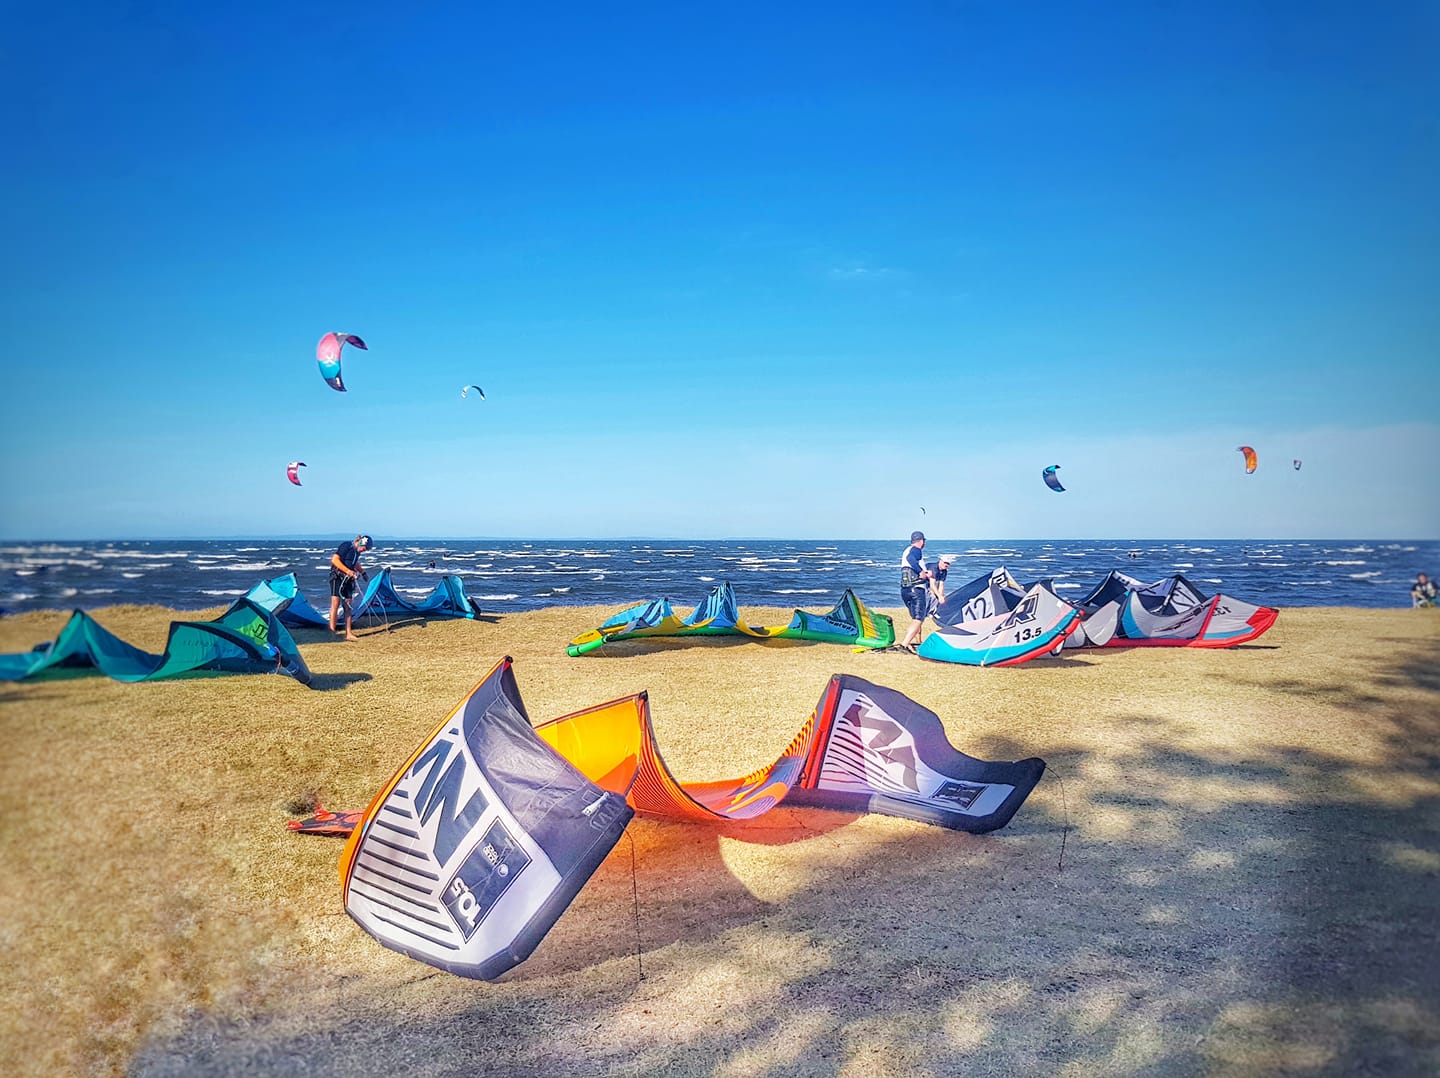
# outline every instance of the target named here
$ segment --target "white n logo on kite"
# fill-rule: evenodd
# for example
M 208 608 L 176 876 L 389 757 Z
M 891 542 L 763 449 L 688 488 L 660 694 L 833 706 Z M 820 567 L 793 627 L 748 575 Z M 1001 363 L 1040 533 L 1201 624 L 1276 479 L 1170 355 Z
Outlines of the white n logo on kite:
M 860 742 L 880 759 L 893 766 L 888 776 L 910 790 L 918 791 L 916 770 L 917 760 L 909 731 L 885 712 L 862 697 L 850 706 L 842 716 L 856 728 Z M 866 740 L 866 733 L 874 735 Z
M 466 766 L 463 754 L 457 754 L 448 767 L 442 768 L 454 745 L 447 741 L 438 741 L 417 760 L 410 772 L 412 778 L 423 769 L 429 771 L 413 801 L 422 826 L 439 811 L 439 818 L 431 853 L 438 864 L 446 864 L 460 844 L 482 817 L 489 803 L 482 789 L 477 788 L 461 808 L 460 801 L 465 782 Z

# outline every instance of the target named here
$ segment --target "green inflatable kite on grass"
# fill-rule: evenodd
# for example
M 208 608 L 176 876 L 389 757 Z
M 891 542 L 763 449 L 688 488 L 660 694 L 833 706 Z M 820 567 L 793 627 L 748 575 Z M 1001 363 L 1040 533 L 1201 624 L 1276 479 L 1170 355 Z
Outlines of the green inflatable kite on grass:
M 786 639 L 849 644 L 860 647 L 879 649 L 892 645 L 895 639 L 892 618 L 873 612 L 848 588 L 832 610 L 824 614 L 795 610 L 789 625 L 773 627 L 750 626 L 740 620 L 733 587 L 727 582 L 716 585 L 688 617 L 676 616 L 668 599 L 661 598 L 632 606 L 608 618 L 601 626 L 572 640 L 566 651 L 572 657 L 587 654 L 613 641 L 649 637 L 709 636 L 713 635 L 744 636 L 756 639 Z

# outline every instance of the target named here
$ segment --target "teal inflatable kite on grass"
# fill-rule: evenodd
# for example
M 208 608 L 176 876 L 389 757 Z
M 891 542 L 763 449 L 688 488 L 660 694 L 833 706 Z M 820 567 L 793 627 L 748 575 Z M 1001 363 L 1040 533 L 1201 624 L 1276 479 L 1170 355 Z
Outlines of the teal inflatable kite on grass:
M 201 670 L 243 673 L 284 673 L 309 686 L 312 677 L 291 635 L 273 614 L 246 598 L 239 599 L 217 619 L 208 622 L 172 621 L 164 652 L 152 655 L 120 639 L 99 625 L 87 612 L 76 610 L 55 640 L 38 646 L 29 653 L 0 655 L 0 680 L 20 680 L 60 667 L 94 667 L 113 679 L 124 682 L 158 680 Z
M 878 649 L 890 646 L 895 640 L 891 617 L 873 612 L 848 588 L 831 611 L 817 614 L 796 609 L 789 625 L 772 627 L 752 626 L 741 622 L 732 585 L 726 582 L 716 585 L 691 614 L 683 618 L 675 614 L 668 599 L 663 598 L 641 603 L 615 614 L 596 629 L 575 638 L 567 647 L 567 654 L 576 657 L 595 650 L 612 641 L 656 636 L 746 636 L 756 639 L 785 639 L 848 644 Z
M 364 591 L 351 607 L 351 617 L 356 620 L 368 615 L 415 615 L 433 617 L 455 617 L 473 619 L 480 613 L 479 605 L 467 595 L 461 577 L 445 574 L 426 597 L 413 601 L 406 599 L 394 588 L 390 568 L 385 568 L 367 583 Z M 328 618 L 311 605 L 299 589 L 296 574 L 290 573 L 257 584 L 246 593 L 247 598 L 274 614 L 287 626 L 302 628 L 328 628 Z

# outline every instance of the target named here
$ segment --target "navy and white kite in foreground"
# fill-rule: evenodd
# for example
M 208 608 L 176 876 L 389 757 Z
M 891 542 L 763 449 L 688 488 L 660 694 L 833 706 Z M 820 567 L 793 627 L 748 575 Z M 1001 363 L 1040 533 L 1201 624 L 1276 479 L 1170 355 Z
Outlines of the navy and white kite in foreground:
M 447 971 L 466 977 L 495 978 L 527 958 L 618 840 L 633 815 L 624 798 L 593 783 L 539 738 L 526 715 L 507 657 L 461 701 L 379 793 L 348 840 L 339 865 L 344 908 L 370 935 L 386 946 Z
M 459 703 L 384 787 L 360 818 L 343 852 L 339 869 L 345 910 L 383 945 L 461 976 L 495 978 L 529 956 L 611 849 L 635 812 L 713 823 L 744 821 L 782 804 L 890 814 L 971 832 L 992 831 L 1008 823 L 1045 772 L 1042 759 L 987 763 L 951 747 L 938 716 L 896 691 L 847 674 L 832 676 L 813 714 L 772 765 L 739 779 L 687 784 L 676 779 L 659 756 L 645 692 L 595 706 L 532 728 L 507 656 Z

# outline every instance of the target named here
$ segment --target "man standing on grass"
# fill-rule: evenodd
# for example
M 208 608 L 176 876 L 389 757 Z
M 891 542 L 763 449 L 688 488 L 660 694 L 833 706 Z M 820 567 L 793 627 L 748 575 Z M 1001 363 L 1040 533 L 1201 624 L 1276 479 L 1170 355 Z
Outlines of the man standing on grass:
M 930 603 L 929 581 L 932 575 L 924 562 L 923 551 L 926 540 L 924 532 L 916 531 L 912 533 L 910 544 L 902 555 L 901 564 L 901 597 L 913 620 L 899 647 L 914 654 L 918 647 L 923 629 L 923 621 L 928 612 Z
M 356 591 L 356 582 L 363 572 L 360 563 L 360 554 L 371 549 L 372 541 L 368 535 L 361 534 L 340 544 L 331 560 L 329 579 L 331 594 L 329 617 L 329 628 L 332 633 L 337 632 L 336 622 L 339 604 L 344 601 L 345 629 L 344 640 L 358 640 L 352 630 L 351 602 Z

